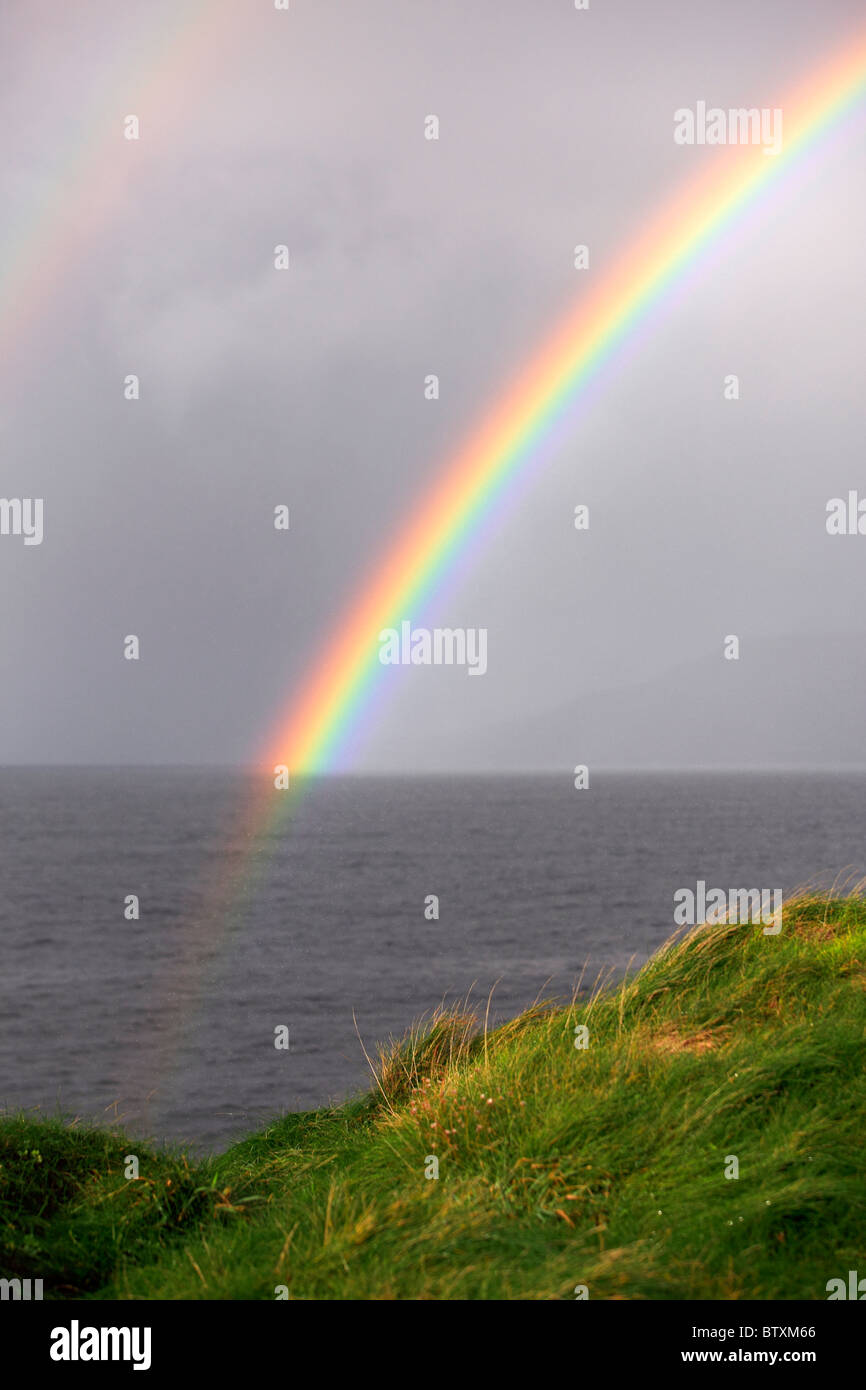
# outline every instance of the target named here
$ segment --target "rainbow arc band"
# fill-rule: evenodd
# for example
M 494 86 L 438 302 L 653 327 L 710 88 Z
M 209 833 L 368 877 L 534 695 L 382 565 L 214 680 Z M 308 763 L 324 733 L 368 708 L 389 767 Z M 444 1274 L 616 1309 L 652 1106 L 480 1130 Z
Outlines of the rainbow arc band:
M 237 829 L 224 851 L 225 870 L 211 883 L 199 913 L 185 925 L 183 959 L 172 964 L 170 980 L 154 981 L 155 993 L 177 988 L 191 972 L 190 995 L 155 1054 L 142 1059 L 149 1089 L 159 1092 L 160 1079 L 180 1068 L 184 1040 L 191 1037 L 204 1000 L 202 960 L 223 956 L 247 919 L 246 906 L 262 877 L 288 816 L 311 779 L 340 767 L 366 713 L 379 714 L 386 670 L 379 661 L 378 633 L 420 615 L 458 571 L 474 540 L 479 549 L 497 520 L 499 503 L 538 460 L 604 365 L 617 365 L 617 351 L 637 342 L 652 313 L 685 284 L 702 257 L 794 170 L 808 167 L 810 154 L 817 158 L 831 134 L 841 132 L 866 95 L 866 34 L 815 73 L 782 105 L 785 140 L 780 154 L 768 157 L 761 146 L 716 147 L 699 152 L 703 172 L 657 214 L 599 284 L 585 293 L 497 400 L 421 498 L 382 559 L 338 621 L 300 687 L 263 742 L 259 777 L 239 813 Z M 274 769 L 282 764 L 289 769 L 289 791 L 275 791 Z
M 289 777 L 333 771 L 361 713 L 369 703 L 382 672 L 378 656 L 378 634 L 424 609 L 459 555 L 470 545 L 486 513 L 536 453 L 601 365 L 607 362 L 711 246 L 790 170 L 801 164 L 861 101 L 866 91 L 866 39 L 819 71 L 784 105 L 784 145 L 776 156 L 760 146 L 715 147 L 699 178 L 678 194 L 652 222 L 597 287 L 584 296 L 506 389 L 422 498 L 384 556 L 340 618 L 288 709 L 268 736 L 260 761 L 268 776 L 278 764 L 289 768 Z

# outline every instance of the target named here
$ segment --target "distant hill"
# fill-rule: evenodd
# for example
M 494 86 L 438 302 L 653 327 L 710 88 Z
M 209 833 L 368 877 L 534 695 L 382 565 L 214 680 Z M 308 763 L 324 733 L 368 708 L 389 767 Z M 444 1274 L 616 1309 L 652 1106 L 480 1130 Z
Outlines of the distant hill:
M 724 661 L 720 647 L 701 660 L 674 667 L 658 678 L 575 695 L 572 700 L 484 730 L 472 730 L 464 748 L 456 741 L 451 751 L 461 765 L 556 769 L 582 763 L 618 767 L 866 767 L 866 636 L 859 634 L 849 637 L 762 640 L 743 636 L 739 661 Z

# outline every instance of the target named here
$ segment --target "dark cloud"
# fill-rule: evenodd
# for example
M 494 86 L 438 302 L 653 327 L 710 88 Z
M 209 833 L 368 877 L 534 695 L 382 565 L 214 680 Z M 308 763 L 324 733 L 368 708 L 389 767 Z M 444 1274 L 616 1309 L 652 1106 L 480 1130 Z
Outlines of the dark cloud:
M 0 760 L 9 761 L 232 761 L 248 758 L 305 673 L 312 655 L 421 492 L 586 285 L 570 263 L 575 242 L 588 242 L 596 277 L 676 187 L 725 151 L 674 146 L 673 110 L 698 101 L 774 107 L 821 58 L 843 50 L 860 22 L 854 3 L 602 5 L 582 14 L 558 3 L 294 3 L 288 16 L 238 3 L 217 5 L 5 4 L 0 22 L 5 321 L 15 325 L 0 401 L 4 495 L 45 497 L 45 544 L 35 549 L 1 538 Z M 535 712 L 567 709 L 608 690 L 652 688 L 644 740 L 674 758 L 679 706 L 657 692 L 720 647 L 726 632 L 747 636 L 742 664 L 765 638 L 825 651 L 827 639 L 862 628 L 856 607 L 866 539 L 826 537 L 825 501 L 863 483 L 863 311 L 859 260 L 866 230 L 862 119 L 743 226 L 586 403 L 577 402 L 569 431 L 427 621 L 489 628 L 489 673 L 480 681 L 450 670 L 405 673 L 361 757 L 364 767 L 533 765 L 553 757 Z M 639 719 L 638 697 L 597 705 L 595 755 L 616 761 L 616 719 Z M 860 749 L 858 721 L 848 705 L 838 712 L 840 746 Z M 133 631 L 143 640 L 139 665 L 122 661 L 122 637 Z M 119 121 L 139 110 L 142 141 L 123 142 Z M 574 503 L 591 505 L 590 534 L 573 532 Z M 272 507 L 291 505 L 291 533 L 273 532 Z M 272 269 L 273 246 L 286 242 L 292 257 L 287 275 Z M 141 401 L 122 400 L 123 377 L 140 374 Z M 722 401 L 726 373 L 740 375 L 741 400 Z M 423 400 L 426 373 L 440 375 L 441 400 Z M 440 116 L 440 141 L 422 139 L 426 114 Z M 822 719 L 819 684 L 804 718 Z M 809 759 L 790 731 L 791 761 Z M 770 700 L 766 662 L 755 690 Z

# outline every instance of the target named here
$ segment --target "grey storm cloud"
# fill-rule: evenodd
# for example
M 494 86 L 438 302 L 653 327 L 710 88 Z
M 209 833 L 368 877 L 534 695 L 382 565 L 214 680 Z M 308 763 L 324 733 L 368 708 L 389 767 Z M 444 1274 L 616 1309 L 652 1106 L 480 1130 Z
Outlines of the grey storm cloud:
M 285 15 L 263 4 L 6 3 L 0 14 L 4 314 L 16 325 L 0 389 L 3 497 L 44 497 L 46 538 L 37 548 L 0 536 L 0 758 L 5 762 L 234 762 L 249 759 L 417 500 L 558 322 L 675 190 L 726 151 L 675 145 L 673 111 L 696 102 L 775 108 L 815 65 L 851 45 L 863 19 L 857 3 L 593 5 L 581 13 L 564 0 L 457 3 L 294 3 Z M 826 535 L 825 502 L 865 483 L 862 458 L 864 321 L 859 263 L 866 232 L 862 117 L 729 236 L 683 294 L 672 298 L 595 394 L 575 401 L 569 428 L 429 609 L 427 622 L 488 630 L 488 669 L 482 681 L 448 668 L 382 672 L 383 706 L 356 765 L 389 770 L 555 766 L 594 758 L 612 764 L 863 762 L 856 693 L 864 540 Z M 837 676 L 832 728 L 816 740 L 827 690 L 797 674 L 827 662 Z M 737 678 L 755 697 L 733 696 L 721 642 L 731 632 L 743 638 Z M 141 662 L 122 660 L 125 634 L 141 637 Z M 140 141 L 122 139 L 126 113 L 141 116 Z M 274 532 L 273 507 L 290 506 L 291 530 Z M 574 532 L 575 504 L 590 506 L 590 531 Z M 140 376 L 141 400 L 123 400 L 126 374 Z M 591 247 L 587 273 L 572 266 L 575 243 Z M 61 273 L 40 292 L 40 266 L 58 260 Z M 723 400 L 724 376 L 740 376 L 740 400 Z M 290 247 L 290 271 L 274 271 L 274 246 Z M 426 374 L 439 375 L 440 399 L 423 398 Z M 424 118 L 439 117 L 440 140 L 424 140 Z

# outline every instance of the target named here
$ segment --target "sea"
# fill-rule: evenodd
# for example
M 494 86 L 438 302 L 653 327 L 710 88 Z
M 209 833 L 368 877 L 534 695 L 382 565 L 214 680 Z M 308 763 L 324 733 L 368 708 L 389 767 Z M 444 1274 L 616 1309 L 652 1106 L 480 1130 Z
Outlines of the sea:
M 866 774 L 592 772 L 589 787 L 577 790 L 570 775 L 313 778 L 286 814 L 251 772 L 220 768 L 8 768 L 0 770 L 0 1107 L 118 1126 L 134 1137 L 214 1153 L 283 1113 L 334 1104 L 369 1087 L 376 1051 L 442 1005 L 463 1004 L 494 1025 L 540 999 L 564 999 L 638 969 L 674 932 L 674 894 L 701 881 L 709 888 L 781 889 L 786 897 L 803 885 L 848 887 L 866 875 Z

